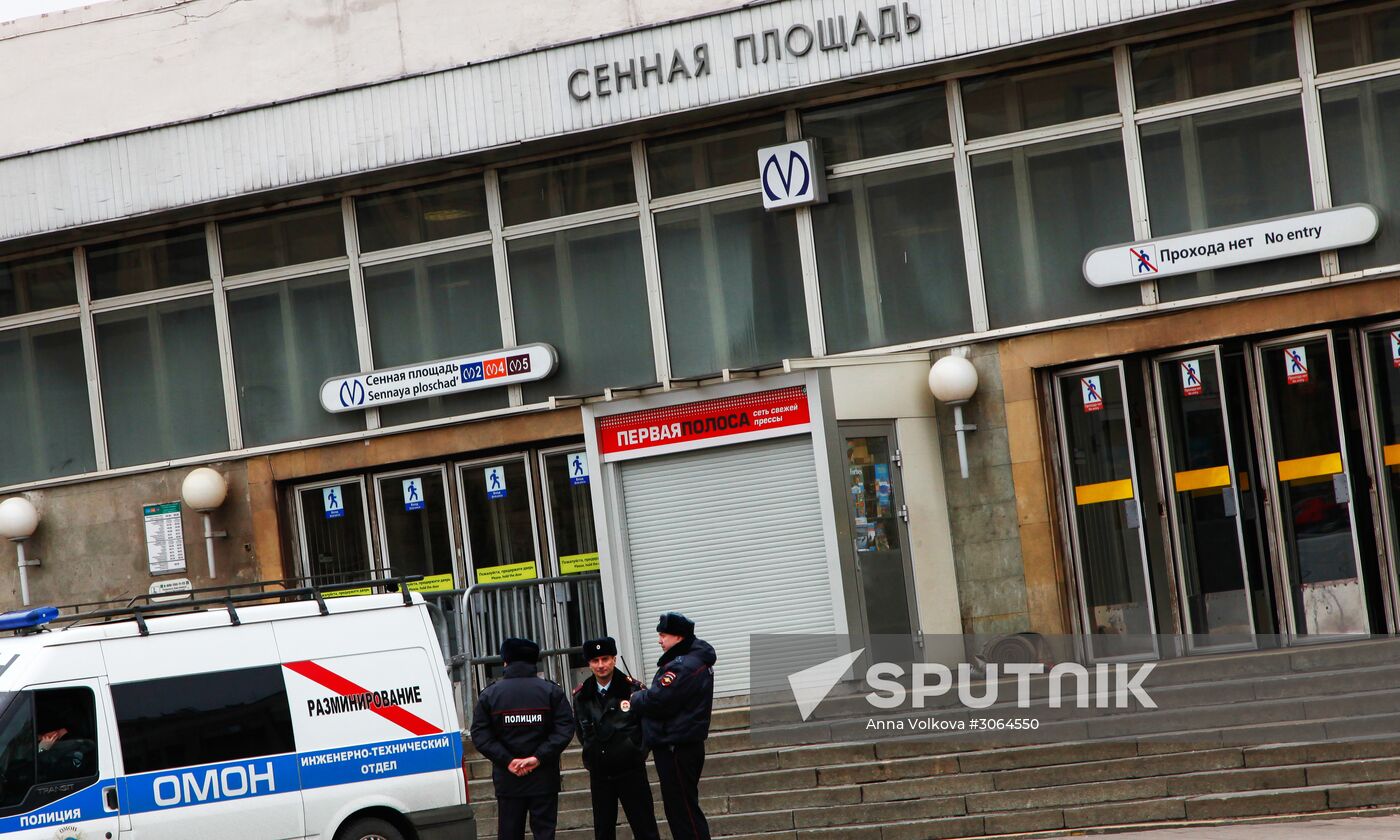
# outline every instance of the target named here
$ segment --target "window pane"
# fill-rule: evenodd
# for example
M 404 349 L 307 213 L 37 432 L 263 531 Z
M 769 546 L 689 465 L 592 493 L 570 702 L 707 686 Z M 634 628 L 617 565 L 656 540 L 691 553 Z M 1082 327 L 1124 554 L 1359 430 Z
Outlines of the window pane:
M 549 515 L 558 558 L 576 558 L 580 555 L 594 554 L 598 551 L 593 513 L 590 480 L 587 476 L 586 456 L 581 442 L 577 452 L 549 454 L 545 459 L 545 475 L 550 503 Z M 561 561 L 559 568 L 566 574 L 570 573 Z M 582 458 L 585 463 L 573 464 L 575 458 Z M 575 479 L 581 472 L 584 477 Z
M 1314 11 L 1312 25 L 1318 71 L 1324 73 L 1365 64 L 1400 58 L 1400 4 L 1386 2 L 1364 5 L 1352 3 L 1333 10 Z
M 866 158 L 949 144 L 951 140 L 944 86 L 928 87 L 824 108 L 804 114 L 802 121 L 805 135 L 820 140 L 825 164 L 830 165 Z
M 1088 251 L 1103 245 L 1131 241 L 1133 232 L 1121 136 L 1113 131 L 983 154 L 973 158 L 973 180 L 990 326 L 998 328 L 1138 305 L 1142 301 L 1136 284 L 1097 290 L 1082 277 L 1082 262 Z
M 951 161 L 832 181 L 829 201 L 812 209 L 827 345 L 831 353 L 914 341 L 971 331 L 972 325 L 954 174 Z
M 96 467 L 82 342 L 77 319 L 0 332 L 0 413 L 0 485 L 93 471 Z
M 630 148 L 623 147 L 505 169 L 500 173 L 501 196 L 504 224 L 511 225 L 636 202 Z
M 1379 235 L 1369 244 L 1341 250 L 1339 256 L 1343 272 L 1400 262 L 1400 173 L 1392 174 L 1400 155 L 1400 78 L 1394 76 L 1321 91 L 1323 120 L 1326 137 L 1327 159 L 1333 202 L 1338 205 L 1357 202 L 1371 203 L 1379 209 L 1382 219 Z
M 672 372 L 675 377 L 690 377 L 778 362 L 783 359 L 811 355 L 795 218 L 792 213 L 764 211 L 757 195 L 687 208 L 657 215 L 656 227 Z
M 92 247 L 87 254 L 90 292 L 94 300 L 200 282 L 207 282 L 210 278 L 208 255 L 203 227 L 194 227 Z
M 962 82 L 962 94 L 968 139 L 975 139 L 1117 113 L 1118 107 L 1113 61 L 1110 54 L 1095 57 L 999 73 Z
M 500 348 L 502 341 L 492 256 L 489 246 L 460 252 L 449 253 L 364 268 L 366 297 L 376 369 L 391 367 Z M 381 422 L 387 425 L 451 416 L 503 407 L 508 404 L 506 388 L 499 388 L 385 406 L 380 409 Z
M 37 775 L 36 761 L 37 741 L 34 729 L 33 696 L 30 691 L 17 694 L 7 694 L 7 704 L 0 719 L 0 809 L 12 809 L 20 806 L 35 784 Z
M 474 176 L 460 181 L 411 187 L 386 193 L 364 196 L 356 198 L 356 212 L 361 251 L 367 252 L 465 235 L 486 230 L 488 225 L 482 176 Z
M 1313 205 L 1302 113 L 1297 99 L 1292 97 L 1147 124 L 1140 128 L 1144 169 L 1153 235 L 1159 236 L 1258 220 L 1311 210 Z M 1321 275 L 1319 256 L 1302 256 L 1159 280 L 1159 293 L 1162 300 L 1175 300 L 1305 279 Z
M 303 263 L 345 256 L 346 252 L 342 215 L 339 202 L 323 204 L 227 222 L 219 226 L 224 273 L 229 276 Z
M 290 713 L 281 666 L 268 666 L 111 685 L 125 772 L 129 774 L 296 752 Z
M 76 284 L 71 254 L 65 254 L 0 263 L 0 317 L 77 304 Z
M 119 467 L 229 449 L 212 299 L 206 296 L 99 314 L 94 316 L 106 428 L 112 466 Z
M 1253 22 L 1244 26 L 1146 44 L 1132 50 L 1132 61 L 1136 106 L 1142 108 L 1297 78 L 1298 74 L 1291 19 L 1282 19 L 1267 23 Z
M 511 285 L 518 342 L 547 342 L 557 349 L 560 367 L 550 378 L 523 386 L 527 403 L 553 396 L 598 393 L 604 388 L 654 383 L 656 377 L 638 221 L 626 220 L 511 241 L 508 246 Z
M 774 117 L 757 123 L 732 124 L 647 142 L 649 176 L 653 196 L 659 197 L 711 187 L 758 179 L 757 151 L 761 148 L 787 142 L 782 117 Z
M 35 733 L 38 739 L 37 771 L 39 785 L 94 779 L 99 775 L 98 754 L 98 734 L 95 700 L 92 690 L 84 686 L 35 691 L 34 696 Z M 57 800 L 73 789 L 67 789 L 50 793 L 52 800 Z
M 322 436 L 365 429 L 361 412 L 330 414 L 321 407 L 318 396 L 320 384 L 327 378 L 359 370 L 348 276 L 343 271 L 228 291 L 230 321 L 244 443 L 250 446 Z

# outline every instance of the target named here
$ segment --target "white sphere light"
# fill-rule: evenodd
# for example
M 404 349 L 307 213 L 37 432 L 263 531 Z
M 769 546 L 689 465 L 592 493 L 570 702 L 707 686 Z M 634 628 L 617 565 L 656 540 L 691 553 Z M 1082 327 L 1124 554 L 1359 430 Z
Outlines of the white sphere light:
M 224 502 L 227 492 L 227 483 L 221 474 L 209 467 L 200 467 L 190 472 L 185 478 L 182 485 L 182 497 L 186 504 L 198 511 L 210 511 L 216 509 Z
M 940 359 L 932 366 L 928 378 L 929 388 L 936 399 L 946 404 L 961 404 L 971 399 L 978 387 L 978 374 L 973 364 L 962 356 L 950 355 Z
M 39 513 L 30 501 L 22 497 L 13 497 L 0 503 L 0 537 L 11 540 L 23 540 L 32 536 L 39 523 Z

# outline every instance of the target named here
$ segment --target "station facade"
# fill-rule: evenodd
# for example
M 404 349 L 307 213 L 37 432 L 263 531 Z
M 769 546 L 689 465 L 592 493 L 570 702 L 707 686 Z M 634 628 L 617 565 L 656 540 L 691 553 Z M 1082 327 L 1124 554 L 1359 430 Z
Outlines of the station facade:
M 1400 630 L 1400 187 L 1388 176 L 1400 154 L 1400 3 L 1259 3 L 1231 0 L 859 3 L 773 0 L 432 70 L 0 157 L 0 496 L 26 496 L 41 512 L 29 585 L 41 603 L 130 597 L 169 577 L 209 583 L 414 573 L 439 590 L 601 571 L 609 625 L 633 660 L 653 658 L 655 613 L 684 610 L 721 652 L 723 693 L 746 691 L 748 633 L 843 633 L 861 637 L 1078 633 L 1094 658 L 1153 658 Z M 206 576 L 197 514 L 182 510 L 183 565 L 152 522 L 199 465 L 215 467 L 232 488 L 215 519 L 218 575 Z M 980 375 L 966 414 L 969 473 L 961 475 L 953 413 L 929 394 L 930 364 L 949 353 L 968 357 Z M 819 202 L 767 210 L 797 176 L 761 170 L 761 150 L 811 140 Z M 1331 208 L 1356 208 L 1379 226 L 1329 245 Z M 13 547 L 4 545 L 0 581 L 19 597 Z M 1111 280 L 1098 284 L 1085 258 L 1100 248 Z

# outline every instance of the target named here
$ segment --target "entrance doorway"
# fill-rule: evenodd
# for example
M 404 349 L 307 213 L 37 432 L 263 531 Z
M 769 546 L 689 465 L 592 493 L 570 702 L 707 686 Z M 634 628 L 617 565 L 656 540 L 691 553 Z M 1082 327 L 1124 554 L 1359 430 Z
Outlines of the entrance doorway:
M 1183 653 L 1202 653 L 1363 636 L 1395 628 L 1400 595 L 1394 569 L 1400 553 L 1400 321 L 1193 347 L 1058 371 L 1052 378 L 1063 500 L 1079 622 L 1094 659 L 1140 659 L 1168 655 L 1158 637 L 1176 637 Z

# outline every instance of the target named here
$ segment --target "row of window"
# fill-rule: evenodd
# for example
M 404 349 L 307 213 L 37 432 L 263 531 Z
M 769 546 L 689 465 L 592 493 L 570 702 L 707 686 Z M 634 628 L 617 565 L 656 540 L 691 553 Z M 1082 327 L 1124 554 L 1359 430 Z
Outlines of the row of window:
M 787 358 L 912 343 L 1138 307 L 1146 300 L 1176 301 L 1322 277 L 1323 261 L 1307 257 L 1173 278 L 1148 287 L 1091 288 L 1081 277 L 1082 256 L 1100 245 L 1310 210 L 1320 181 L 1334 203 L 1374 202 L 1388 219 L 1379 240 L 1341 254 L 1341 271 L 1400 263 L 1400 186 L 1388 176 L 1389 158 L 1400 156 L 1400 75 L 1391 65 L 1318 82 L 1301 69 L 1296 36 L 1308 28 L 1282 18 L 1164 41 L 1108 52 L 812 110 L 801 115 L 802 135 L 819 140 L 830 168 L 829 201 L 809 211 L 765 213 L 756 194 L 756 149 L 788 138 L 781 115 L 429 184 L 0 263 L 0 350 L 0 443 L 0 485 L 326 436 L 601 391 L 772 364 Z M 538 341 L 559 349 L 560 370 L 514 399 L 504 389 L 395 406 L 369 414 L 328 414 L 317 404 L 317 386 L 329 376 Z M 1328 6 L 1310 16 L 1312 53 L 1322 73 L 1400 57 L 1400 12 L 1390 3 Z M 1305 104 L 1317 91 L 1326 159 L 1311 158 Z

